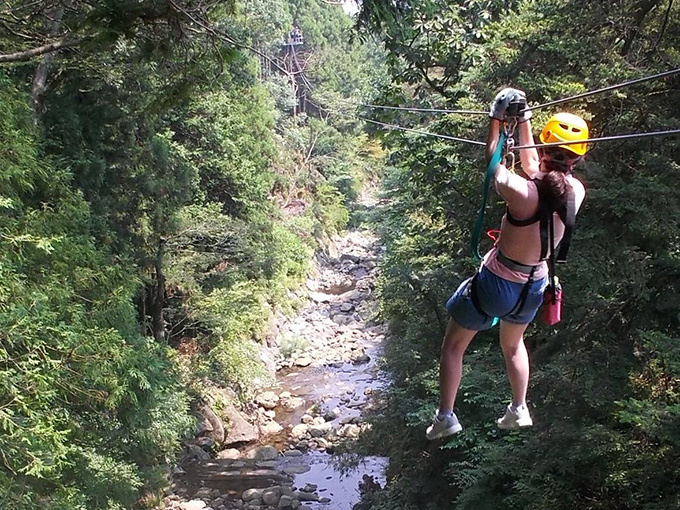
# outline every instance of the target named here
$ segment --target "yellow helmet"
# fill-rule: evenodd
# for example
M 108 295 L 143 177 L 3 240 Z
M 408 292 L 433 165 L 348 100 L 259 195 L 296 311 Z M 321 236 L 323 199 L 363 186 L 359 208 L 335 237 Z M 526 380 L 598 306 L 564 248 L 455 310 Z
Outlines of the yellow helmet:
M 577 115 L 562 112 L 554 115 L 548 120 L 539 137 L 542 143 L 572 142 L 582 140 L 587 140 L 589 136 L 589 130 L 586 121 Z M 576 143 L 578 144 L 559 145 L 559 147 L 566 149 L 580 156 L 584 155 L 588 151 L 587 143 Z

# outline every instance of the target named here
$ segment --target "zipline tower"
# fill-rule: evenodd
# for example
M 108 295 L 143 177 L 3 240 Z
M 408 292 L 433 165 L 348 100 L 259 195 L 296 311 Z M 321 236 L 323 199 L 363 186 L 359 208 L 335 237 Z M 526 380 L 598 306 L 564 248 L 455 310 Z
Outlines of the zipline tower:
M 311 85 L 305 75 L 305 71 L 311 52 L 305 47 L 303 34 L 298 25 L 295 25 L 289 34 L 282 48 L 282 66 L 288 76 L 292 91 L 292 95 L 295 99 L 292 112 L 293 117 L 299 113 L 308 111 L 309 103 L 307 97 L 307 93 L 311 89 Z

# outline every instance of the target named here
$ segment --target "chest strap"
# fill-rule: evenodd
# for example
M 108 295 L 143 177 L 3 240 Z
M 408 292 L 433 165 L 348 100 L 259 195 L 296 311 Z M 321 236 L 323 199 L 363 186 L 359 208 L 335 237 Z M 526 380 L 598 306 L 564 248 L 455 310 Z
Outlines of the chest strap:
M 522 220 L 518 220 L 510 214 L 509 207 L 506 211 L 506 219 L 511 225 L 519 227 L 525 227 L 540 221 L 540 238 L 541 244 L 540 259 L 545 260 L 549 253 L 550 244 L 549 239 L 549 234 L 554 218 L 554 213 L 557 213 L 565 227 L 564 233 L 561 241 L 557 248 L 556 262 L 565 262 L 570 245 L 574 230 L 576 213 L 575 196 L 571 186 L 567 186 L 566 199 L 566 206 L 553 210 L 541 194 L 541 188 L 538 184 L 538 180 L 534 179 L 539 193 L 538 211 L 532 217 Z

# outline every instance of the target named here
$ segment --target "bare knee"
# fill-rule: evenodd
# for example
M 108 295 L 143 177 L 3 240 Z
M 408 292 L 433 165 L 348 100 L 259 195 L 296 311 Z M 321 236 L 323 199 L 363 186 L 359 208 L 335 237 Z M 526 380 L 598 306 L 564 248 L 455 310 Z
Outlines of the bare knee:
M 451 321 L 448 327 L 442 343 L 441 351 L 442 355 L 447 354 L 458 354 L 462 355 L 477 332 L 465 329 L 457 325 L 455 322 Z

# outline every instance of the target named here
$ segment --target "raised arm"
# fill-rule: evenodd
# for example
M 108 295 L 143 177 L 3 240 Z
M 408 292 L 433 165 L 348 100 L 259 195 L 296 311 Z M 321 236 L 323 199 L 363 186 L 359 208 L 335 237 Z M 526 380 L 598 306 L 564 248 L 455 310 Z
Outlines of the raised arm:
M 523 171 L 531 180 L 540 170 L 540 160 L 538 155 L 538 151 L 534 148 L 520 150 L 520 159 Z M 534 145 L 534 140 L 531 127 L 531 119 L 527 119 L 518 123 L 519 139 L 520 145 Z
M 491 118 L 487 138 L 485 155 L 487 164 L 488 164 L 492 157 L 498 145 L 500 134 L 500 120 L 495 118 Z

